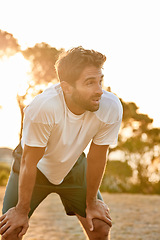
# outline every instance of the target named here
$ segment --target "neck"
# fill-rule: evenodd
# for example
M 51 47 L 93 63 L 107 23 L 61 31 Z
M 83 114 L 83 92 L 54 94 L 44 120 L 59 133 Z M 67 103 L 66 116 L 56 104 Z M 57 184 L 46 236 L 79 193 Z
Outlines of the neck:
M 72 99 L 69 97 L 71 96 L 69 96 L 64 93 L 64 97 L 66 104 L 68 108 L 72 113 L 76 115 L 80 115 L 84 113 L 85 111 L 85 110 L 81 108 L 81 107 L 74 103 Z

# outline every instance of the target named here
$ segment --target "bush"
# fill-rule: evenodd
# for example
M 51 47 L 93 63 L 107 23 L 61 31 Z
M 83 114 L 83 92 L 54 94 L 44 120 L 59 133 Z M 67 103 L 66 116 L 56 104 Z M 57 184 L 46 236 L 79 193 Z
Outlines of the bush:
M 126 178 L 125 181 L 117 177 L 113 176 L 105 176 L 102 182 L 102 184 L 100 190 L 104 192 L 106 191 L 111 193 L 115 193 L 130 192 L 131 184 L 130 186 L 129 180 L 128 182 Z
M 117 193 L 132 193 L 151 194 L 160 194 L 160 181 L 157 183 L 150 182 L 146 182 L 146 184 L 145 185 L 140 182 L 134 183 L 132 183 L 129 179 L 129 178 L 122 179 L 117 176 L 110 176 L 112 175 L 107 176 L 107 174 L 106 174 L 103 179 L 100 189 L 102 192 Z
M 132 175 L 132 169 L 128 164 L 125 160 L 125 162 L 119 161 L 108 161 L 106 168 L 106 170 L 102 183 L 101 187 L 101 191 L 114 192 L 120 193 L 123 192 L 129 192 L 131 187 L 131 185 L 129 182 L 129 180 Z
M 6 163 L 1 162 L 0 165 L 0 186 L 5 186 L 7 183 L 9 177 L 10 171 L 10 166 Z

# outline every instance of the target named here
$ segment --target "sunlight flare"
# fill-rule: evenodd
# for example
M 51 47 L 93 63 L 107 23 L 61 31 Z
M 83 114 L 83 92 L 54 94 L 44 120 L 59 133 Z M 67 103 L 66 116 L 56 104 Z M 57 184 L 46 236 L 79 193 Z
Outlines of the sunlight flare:
M 5 57 L 1 60 L 0 61 L 0 107 L 1 105 L 0 114 L 1 123 L 0 126 L 0 134 L 1 132 L 0 141 L 0 145 L 3 146 L 9 146 L 13 147 L 17 144 L 19 136 L 21 118 L 19 109 L 16 98 L 18 93 L 20 96 L 24 95 L 28 86 L 27 81 L 28 83 L 29 77 L 30 65 L 29 61 L 26 60 L 21 53 L 18 53 L 13 56 L 9 58 Z

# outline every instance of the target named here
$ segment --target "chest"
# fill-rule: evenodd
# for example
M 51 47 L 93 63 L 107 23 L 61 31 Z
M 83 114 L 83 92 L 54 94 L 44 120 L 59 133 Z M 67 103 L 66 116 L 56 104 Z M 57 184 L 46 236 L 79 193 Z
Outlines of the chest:
M 75 143 L 81 144 L 84 142 L 88 142 L 95 136 L 98 131 L 100 127 L 100 122 L 96 117 L 95 115 L 85 114 L 83 117 L 79 118 L 73 118 L 67 115 L 64 115 L 58 123 L 54 126 L 51 136 L 52 139 L 56 139 L 57 145 L 59 141 L 61 143 L 61 147 L 63 145 L 70 145 L 77 144 Z

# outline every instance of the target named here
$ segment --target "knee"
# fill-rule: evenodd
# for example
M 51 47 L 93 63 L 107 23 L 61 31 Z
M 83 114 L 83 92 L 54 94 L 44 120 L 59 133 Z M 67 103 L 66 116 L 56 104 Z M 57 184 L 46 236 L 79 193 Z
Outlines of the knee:
M 97 219 L 93 219 L 94 229 L 94 240 L 109 240 L 110 230 L 110 226 L 108 224 L 101 220 Z

